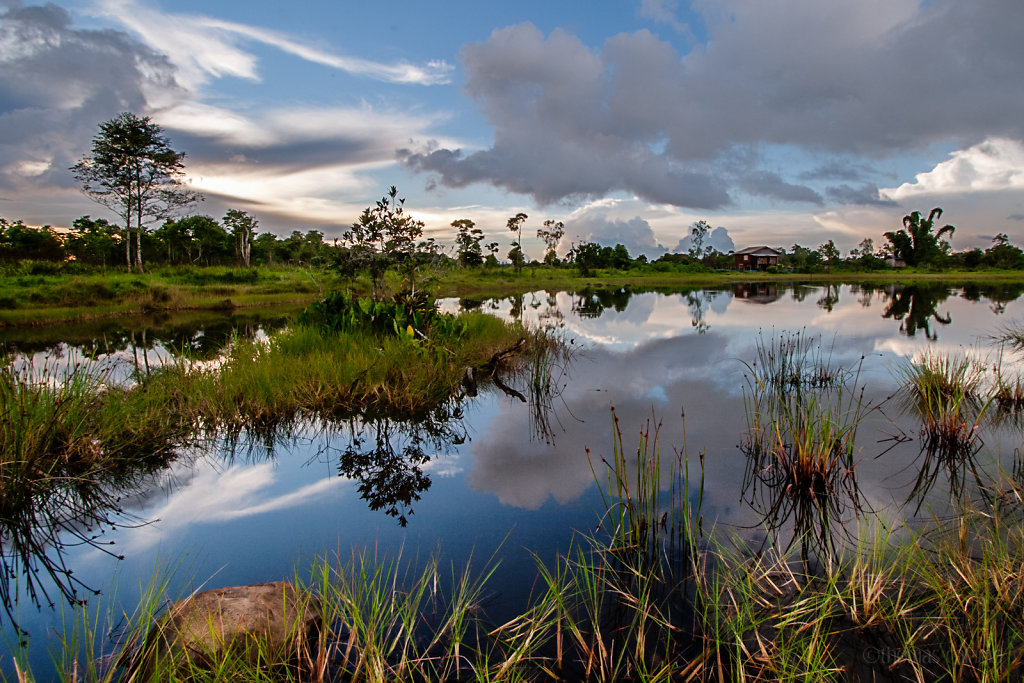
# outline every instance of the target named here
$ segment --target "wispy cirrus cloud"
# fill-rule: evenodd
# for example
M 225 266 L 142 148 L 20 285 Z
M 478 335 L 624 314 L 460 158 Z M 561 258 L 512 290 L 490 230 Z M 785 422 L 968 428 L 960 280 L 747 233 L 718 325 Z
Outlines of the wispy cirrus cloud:
M 137 35 L 154 49 L 166 55 L 179 68 L 183 84 L 197 89 L 213 78 L 231 76 L 256 81 L 260 80 L 257 57 L 245 48 L 245 43 L 250 41 L 270 46 L 305 60 L 355 75 L 393 83 L 431 85 L 449 83 L 452 66 L 440 59 L 419 65 L 406 62 L 384 63 L 335 53 L 325 48 L 318 48 L 285 33 L 261 27 L 226 21 L 203 15 L 164 12 L 134 0 L 101 0 L 97 11 L 108 20 L 116 21 Z M 182 45 L 189 45 L 187 50 L 180 49 Z
M 363 207 L 354 205 L 348 197 L 360 195 L 362 203 L 382 190 L 373 184 L 372 173 L 395 164 L 395 149 L 405 143 L 410 135 L 424 135 L 445 117 L 440 114 L 415 114 L 364 105 L 353 107 L 288 107 L 248 114 L 200 102 L 186 102 L 159 112 L 156 117 L 189 152 L 188 177 L 191 187 L 204 193 L 208 201 L 204 210 L 218 212 L 238 203 L 263 214 L 272 214 L 284 223 L 315 224 L 321 228 L 348 226 Z

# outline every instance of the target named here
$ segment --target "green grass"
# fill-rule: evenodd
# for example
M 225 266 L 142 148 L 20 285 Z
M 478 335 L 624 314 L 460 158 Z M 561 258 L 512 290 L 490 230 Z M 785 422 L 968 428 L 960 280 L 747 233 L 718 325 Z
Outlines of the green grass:
M 22 263 L 0 268 L 0 326 L 33 325 L 157 311 L 196 310 L 217 310 L 272 305 L 307 305 L 327 291 L 343 287 L 368 294 L 369 282 L 365 276 L 344 282 L 329 270 L 280 266 L 245 269 L 222 267 L 158 267 L 144 274 L 129 274 L 118 268 L 84 268 L 72 264 Z M 511 268 L 455 268 L 437 275 L 429 286 L 433 296 L 486 298 L 503 297 L 538 290 L 576 290 L 586 287 L 637 287 L 686 288 L 725 285 L 752 281 L 901 283 L 939 281 L 956 285 L 1018 283 L 1024 280 L 1024 273 L 996 271 L 932 273 L 906 271 L 850 272 L 804 274 L 717 272 L 656 272 L 652 270 L 598 270 L 590 277 L 582 278 L 574 268 L 526 267 L 518 274 Z M 392 272 L 387 280 L 392 289 L 399 289 L 398 276 Z
M 48 366 L 16 369 L 9 364 L 0 369 L 0 516 L 3 520 L 0 537 L 5 549 L 0 558 L 0 568 L 9 579 L 0 583 L 0 602 L 16 627 L 17 621 L 12 611 L 19 589 L 36 605 L 78 601 L 92 589 L 78 580 L 63 560 L 63 547 L 80 543 L 98 545 L 94 528 L 113 527 L 119 514 L 117 489 L 130 492 L 137 477 L 165 466 L 174 455 L 174 446 L 186 437 L 187 427 L 158 403 L 148 403 L 136 393 L 107 385 L 104 373 L 81 367 L 66 371 Z M 61 595 L 50 594 L 45 586 L 50 581 Z
M 341 424 L 353 418 L 424 418 L 461 391 L 461 381 L 468 366 L 476 367 L 485 386 L 498 354 L 523 340 L 522 350 L 548 350 L 555 342 L 544 334 L 479 313 L 460 316 L 451 338 L 437 332 L 434 339 L 359 331 L 339 333 L 299 324 L 274 335 L 268 341 L 235 339 L 227 356 L 213 361 L 182 361 L 138 374 L 134 384 L 118 385 L 92 366 L 27 368 L 19 372 L 9 362 L 0 369 L 0 536 L 4 546 L 0 569 L 18 581 L 0 581 L 0 600 L 12 621 L 15 598 L 20 588 L 37 604 L 78 601 L 91 588 L 80 583 L 63 560 L 63 549 L 70 541 L 100 546 L 98 529 L 115 526 L 121 517 L 116 491 L 129 492 L 137 479 L 176 458 L 178 449 L 200 439 L 225 436 L 268 439 L 298 423 Z M 43 587 L 50 578 L 62 595 L 49 595 Z M 514 367 L 519 360 L 509 357 L 500 362 Z
M 264 429 L 302 419 L 342 420 L 353 415 L 411 417 L 421 416 L 457 392 L 467 366 L 483 368 L 494 354 L 526 337 L 536 346 L 550 343 L 544 336 L 480 313 L 460 316 L 467 329 L 460 340 L 439 339 L 436 343 L 395 335 L 379 335 L 358 331 L 337 333 L 299 325 L 276 335 L 268 342 L 238 340 L 221 366 L 207 371 L 184 364 L 169 368 L 143 381 L 143 390 L 158 396 L 181 396 L 194 422 L 212 430 Z
M 144 274 L 129 274 L 113 268 L 69 273 L 25 274 L 17 271 L 0 273 L 0 291 L 6 292 L 0 314 L 0 326 L 27 325 L 161 311 L 237 308 L 268 305 L 308 304 L 336 279 L 327 273 L 285 268 L 236 269 L 184 267 L 177 269 L 160 269 Z

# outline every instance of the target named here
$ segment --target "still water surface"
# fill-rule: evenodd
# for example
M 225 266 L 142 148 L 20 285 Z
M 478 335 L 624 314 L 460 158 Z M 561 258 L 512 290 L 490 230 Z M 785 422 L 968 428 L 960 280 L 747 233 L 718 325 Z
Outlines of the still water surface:
M 694 464 L 703 451 L 706 483 L 703 512 L 706 527 L 723 538 L 736 536 L 758 545 L 764 538 L 763 501 L 750 500 L 746 457 L 740 449 L 748 424 L 744 409 L 747 366 L 756 357 L 756 345 L 795 330 L 819 338 L 830 363 L 854 371 L 870 408 L 858 435 L 859 508 L 846 508 L 847 528 L 857 527 L 856 518 L 895 520 L 941 514 L 950 504 L 950 482 L 941 478 L 907 505 L 921 468 L 917 424 L 891 396 L 897 389 L 896 369 L 925 348 L 942 353 L 969 353 L 994 363 L 998 352 L 989 338 L 1009 324 L 1024 320 L 1024 306 L 1017 290 L 939 285 L 867 288 L 847 285 L 744 285 L 723 289 L 672 293 L 610 290 L 570 293 L 539 292 L 504 300 L 442 302 L 446 310 L 478 306 L 496 315 L 555 327 L 575 352 L 550 368 L 552 392 L 538 404 L 518 400 L 492 387 L 479 396 L 444 406 L 429 426 L 382 422 L 327 427 L 310 423 L 277 438 L 215 444 L 187 451 L 168 469 L 146 477 L 126 493 L 114 528 L 105 528 L 99 545 L 65 547 L 62 555 L 78 579 L 102 592 L 102 605 L 130 612 L 153 572 L 169 574 L 171 593 L 304 576 L 314 555 L 348 555 L 358 548 L 419 559 L 434 551 L 460 565 L 470 558 L 482 564 L 493 555 L 502 562 L 490 585 L 487 613 L 497 621 L 525 605 L 534 577 L 535 556 L 544 561 L 567 549 L 575 531 L 592 531 L 602 511 L 586 449 L 595 462 L 611 453 L 613 405 L 628 444 L 635 443 L 645 422 L 662 423 L 659 440 L 665 454 L 683 450 Z M 192 357 L 214 358 L 217 340 L 228 340 L 232 334 L 212 322 L 208 330 L 177 331 L 169 343 L 152 332 L 140 352 L 155 365 L 192 346 Z M 1012 470 L 1021 432 L 1004 426 L 987 428 L 984 447 L 974 460 L 979 471 L 994 476 Z M 31 635 L 37 672 L 45 669 L 45 643 L 60 626 L 60 612 L 22 602 L 18 618 Z M 139 361 L 139 335 L 103 333 L 121 341 L 98 356 L 134 368 Z M 6 343 L 38 358 L 48 353 L 45 340 Z M 263 334 L 281 324 L 246 321 L 241 333 Z M 76 358 L 88 344 L 79 339 L 61 352 Z M 1006 353 L 1003 366 L 1011 370 L 1016 361 Z M 972 495 L 969 484 L 956 495 Z

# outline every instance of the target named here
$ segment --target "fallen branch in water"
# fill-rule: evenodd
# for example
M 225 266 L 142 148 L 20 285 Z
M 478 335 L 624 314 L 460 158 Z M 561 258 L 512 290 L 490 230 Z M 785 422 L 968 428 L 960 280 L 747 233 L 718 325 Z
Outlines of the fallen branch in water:
M 511 397 L 517 398 L 522 402 L 527 402 L 527 399 L 525 395 L 503 383 L 501 379 L 493 372 L 491 376 L 494 384 L 506 394 Z
M 526 337 L 520 338 L 518 342 L 512 346 L 495 353 L 484 367 L 487 372 L 493 376 L 501 361 L 507 356 L 519 351 L 527 342 Z

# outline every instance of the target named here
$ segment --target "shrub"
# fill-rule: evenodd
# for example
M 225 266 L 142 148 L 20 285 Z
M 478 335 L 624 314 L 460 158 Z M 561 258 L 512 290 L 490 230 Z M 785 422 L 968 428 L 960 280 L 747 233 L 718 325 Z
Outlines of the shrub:
M 401 336 L 415 337 L 416 333 L 432 330 L 447 338 L 460 338 L 465 332 L 465 324 L 454 316 L 438 313 L 435 301 L 424 293 L 399 292 L 390 300 L 379 301 L 366 297 L 355 297 L 348 291 L 335 291 L 310 305 L 299 317 L 300 324 L 316 326 L 335 331 L 371 331 L 376 334 L 395 334 Z

